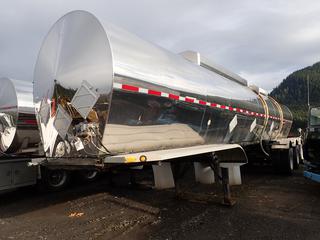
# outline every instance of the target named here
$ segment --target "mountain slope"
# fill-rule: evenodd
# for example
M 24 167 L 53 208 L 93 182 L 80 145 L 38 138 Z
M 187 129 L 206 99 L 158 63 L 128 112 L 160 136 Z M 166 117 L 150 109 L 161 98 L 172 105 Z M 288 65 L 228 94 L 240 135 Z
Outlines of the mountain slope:
M 279 102 L 288 106 L 292 112 L 294 117 L 294 128 L 300 127 L 304 128 L 307 124 L 307 114 L 308 110 L 307 101 L 307 82 L 308 76 L 310 83 L 310 105 L 320 105 L 320 62 L 319 62 L 300 70 L 294 72 L 281 82 L 282 83 L 269 94 L 273 97 Z

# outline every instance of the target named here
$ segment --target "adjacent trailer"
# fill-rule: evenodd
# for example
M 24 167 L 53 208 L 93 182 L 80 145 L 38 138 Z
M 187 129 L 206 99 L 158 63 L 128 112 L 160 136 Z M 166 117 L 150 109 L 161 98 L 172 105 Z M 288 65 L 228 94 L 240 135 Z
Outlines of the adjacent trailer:
M 35 68 L 34 77 L 34 99 L 39 128 L 46 158 L 41 164 L 58 168 L 74 168 L 107 167 L 121 164 L 131 166 L 153 164 L 156 184 L 163 187 L 172 186 L 171 164 L 184 157 L 206 155 L 214 156 L 220 167 L 227 168 L 233 177 L 239 174 L 239 166 L 248 162 L 243 146 L 262 145 L 262 141 L 273 142 L 287 137 L 292 123 L 292 116 L 288 108 L 279 104 L 270 97 L 248 87 L 246 81 L 222 68 L 218 68 L 195 53 L 189 52 L 177 55 L 127 32 L 109 23 L 103 24 L 93 15 L 84 11 L 75 11 L 67 14 L 56 22 L 43 42 Z M 207 162 L 196 163 L 195 171 L 199 181 L 208 181 L 214 174 L 206 174 Z
M 31 162 L 32 157 L 37 153 L 40 140 L 36 119 L 33 101 L 33 90 L 31 82 L 21 81 L 2 77 L 0 80 L 1 85 L 0 90 L 0 191 L 23 186 L 32 185 L 36 183 L 37 179 L 37 168 L 33 167 L 28 167 L 28 163 Z
M 42 186 L 48 189 L 55 190 L 64 187 L 67 183 L 69 179 L 69 173 L 63 169 L 51 169 L 41 166 L 34 166 L 32 163 L 33 160 L 43 159 L 44 155 L 39 150 L 41 144 L 39 130 L 37 123 L 33 98 L 33 85 L 31 82 L 23 81 L 2 77 L 0 80 L 1 85 L 0 88 L 0 192 L 20 187 L 34 185 L 41 181 Z M 97 175 L 97 171 L 80 171 L 80 176 L 86 180 L 93 180 Z

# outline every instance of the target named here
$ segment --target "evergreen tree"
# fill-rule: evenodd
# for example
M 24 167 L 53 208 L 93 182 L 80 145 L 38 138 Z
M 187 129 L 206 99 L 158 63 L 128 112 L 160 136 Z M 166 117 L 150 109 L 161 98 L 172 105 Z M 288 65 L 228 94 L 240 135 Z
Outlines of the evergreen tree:
M 281 103 L 288 106 L 292 112 L 294 119 L 294 123 L 293 128 L 295 129 L 299 127 L 304 128 L 307 126 L 308 109 L 307 102 L 307 80 L 309 76 L 310 92 L 310 106 L 320 106 L 320 62 L 313 65 L 297 71 L 292 73 L 277 86 L 270 94 L 274 98 Z

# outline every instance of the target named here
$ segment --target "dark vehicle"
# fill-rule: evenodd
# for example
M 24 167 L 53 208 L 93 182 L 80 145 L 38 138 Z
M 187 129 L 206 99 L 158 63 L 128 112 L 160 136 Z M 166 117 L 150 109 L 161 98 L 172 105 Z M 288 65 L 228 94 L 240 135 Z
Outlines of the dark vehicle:
M 320 182 L 320 157 L 319 153 L 320 141 L 320 107 L 312 107 L 309 111 L 309 115 L 308 126 L 305 137 L 305 141 L 303 149 L 304 151 L 304 157 L 306 160 L 305 164 L 306 166 L 306 171 L 304 172 L 304 176 L 310 179 L 315 181 Z

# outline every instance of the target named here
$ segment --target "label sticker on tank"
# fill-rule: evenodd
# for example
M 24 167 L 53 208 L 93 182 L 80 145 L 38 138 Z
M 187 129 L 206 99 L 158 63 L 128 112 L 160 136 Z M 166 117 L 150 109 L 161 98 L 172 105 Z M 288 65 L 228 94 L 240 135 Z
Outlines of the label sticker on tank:
M 57 111 L 53 125 L 59 134 L 62 139 L 64 139 L 71 124 L 72 120 L 72 119 L 66 111 L 59 105 Z
M 99 97 L 99 95 L 88 82 L 84 80 L 72 99 L 71 104 L 79 113 L 85 120 L 88 116 L 93 107 L 97 101 Z
M 236 114 L 230 122 L 229 125 L 229 132 L 231 133 L 237 125 L 238 124 L 237 120 L 237 116 Z
M 254 130 L 257 124 L 256 123 L 256 119 L 254 119 L 254 120 L 250 126 L 250 133 Z
M 47 124 L 46 123 L 48 122 L 50 111 L 50 105 L 44 98 L 41 102 L 41 103 L 39 111 L 40 119 L 41 123 Z
M 84 147 L 84 146 L 80 138 L 76 138 L 74 144 L 75 147 L 77 151 L 79 151 L 85 148 Z
M 274 122 L 272 121 L 269 132 L 270 137 L 274 128 Z

